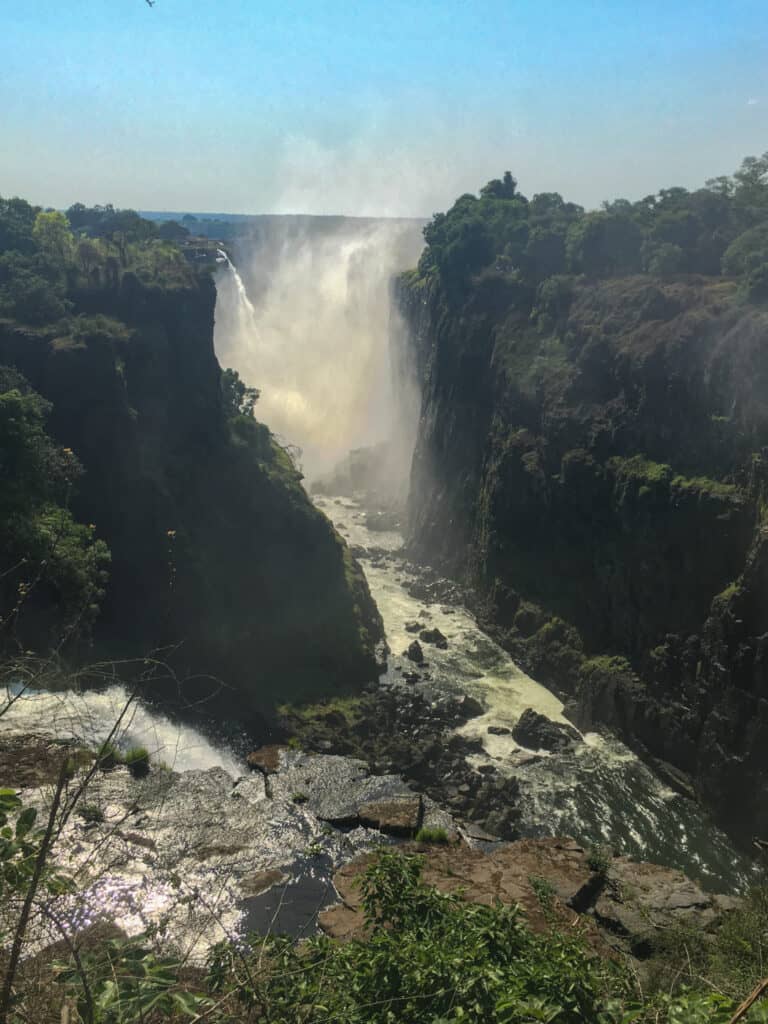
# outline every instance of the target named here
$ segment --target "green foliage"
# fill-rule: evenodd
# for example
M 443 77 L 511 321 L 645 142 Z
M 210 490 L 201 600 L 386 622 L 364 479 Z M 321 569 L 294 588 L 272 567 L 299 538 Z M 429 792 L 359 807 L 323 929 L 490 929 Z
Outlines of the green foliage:
M 536 194 L 530 202 L 520 193 L 510 172 L 482 187 L 479 197 L 463 194 L 447 213 L 437 213 L 424 231 L 427 246 L 419 262 L 418 277 L 411 287 L 438 275 L 452 300 L 459 301 L 468 294 L 470 283 L 489 267 L 518 279 L 529 287 L 519 292 L 516 301 L 524 305 L 531 290 L 554 275 L 569 272 L 599 277 L 645 272 L 662 277 L 680 273 L 720 274 L 722 265 L 724 274 L 744 277 L 768 262 L 765 239 L 768 228 L 768 153 L 759 158 L 748 157 L 733 177 L 710 180 L 705 187 L 692 192 L 682 188 L 667 188 L 634 203 L 622 198 L 603 205 L 602 210 L 587 212 L 556 193 Z M 747 296 L 762 302 L 768 288 L 757 279 Z
M 149 774 L 150 766 L 150 756 L 146 747 L 140 746 L 134 746 L 125 751 L 122 757 L 122 763 L 125 764 L 134 778 L 142 778 Z
M 77 807 L 76 813 L 88 824 L 99 824 L 104 822 L 104 811 L 96 804 L 82 804 Z
M 57 211 L 41 212 L 36 216 L 32 231 L 32 236 L 42 253 L 52 262 L 58 265 L 65 265 L 71 257 L 74 247 L 74 237 L 70 229 L 69 223 L 65 215 Z
M 66 506 L 73 484 L 82 471 L 73 451 L 56 447 L 46 433 L 43 425 L 50 406 L 31 390 L 16 371 L 0 368 L 0 468 L 5 482 L 0 494 L 0 557 L 5 572 L 0 583 L 0 615 L 14 615 L 36 588 L 52 588 L 68 621 L 83 626 L 92 620 L 103 595 L 109 552 L 104 543 L 96 538 L 92 527 L 76 523 Z
M 649 273 L 655 276 L 663 277 L 677 273 L 684 269 L 684 252 L 681 246 L 667 242 L 653 245 L 649 248 L 643 250 L 647 269 Z
M 39 207 L 34 207 L 26 201 L 17 197 L 8 199 L 0 197 L 0 254 L 10 250 L 29 255 L 34 252 L 36 247 L 32 235 L 35 219 L 39 211 Z
M 597 845 L 590 848 L 587 853 L 587 865 L 591 871 L 603 877 L 608 875 L 612 857 L 612 852 L 610 848 L 602 845 Z
M 18 251 L 8 251 L 0 255 L 0 316 L 13 318 L 27 324 L 36 325 L 58 321 L 69 311 L 70 303 L 66 300 L 63 279 L 37 257 L 27 256 Z
M 533 935 L 515 909 L 467 904 L 457 896 L 442 894 L 420 882 L 422 859 L 385 851 L 377 855 L 361 880 L 362 900 L 368 925 L 367 940 L 338 944 L 324 937 L 310 939 L 299 947 L 281 939 L 268 939 L 263 960 L 270 966 L 239 992 L 241 1002 L 276 1024 L 300 1021 L 343 1021 L 347 1024 L 420 1024 L 442 1020 L 470 1024 L 515 1024 L 531 1021 L 557 1021 L 563 1024 L 603 1021 L 609 990 L 623 991 L 624 981 L 618 969 L 593 955 L 576 935 Z M 209 964 L 209 981 L 215 992 L 225 990 L 238 966 L 229 947 L 218 947 Z
M 449 843 L 449 838 L 445 829 L 437 827 L 428 827 L 424 826 L 418 830 L 415 837 L 415 841 L 420 843 L 440 845 Z
M 200 993 L 186 990 L 179 985 L 180 962 L 159 956 L 141 939 L 107 941 L 98 951 L 85 955 L 81 960 L 83 971 L 78 966 L 60 965 L 58 979 L 75 998 L 81 1020 L 92 1020 L 92 1024 L 145 1024 L 149 1021 L 192 1018 L 204 1011 L 211 1003 Z M 83 983 L 83 973 L 87 980 L 87 988 Z
M 601 211 L 585 215 L 569 229 L 566 245 L 569 265 L 573 272 L 586 274 L 591 277 L 635 273 L 641 269 L 642 232 L 636 221 L 627 211 L 615 212 Z
M 763 223 L 747 230 L 738 236 L 731 244 L 725 252 L 722 259 L 722 272 L 728 276 L 743 277 L 768 262 L 768 223 Z
M 37 825 L 37 812 L 34 808 L 25 806 L 15 790 L 3 787 L 0 791 L 0 944 L 4 946 L 13 930 L 14 922 L 13 910 L 25 897 L 32 882 L 45 831 Z M 53 896 L 72 891 L 73 885 L 71 879 L 56 870 L 50 862 L 43 864 L 38 890 Z
M 546 911 L 550 911 L 556 891 L 554 886 L 550 880 L 539 876 L 530 876 L 528 880 L 531 887 L 540 905 Z
M 242 416 L 253 418 L 255 405 L 261 393 L 257 388 L 247 386 L 241 379 L 237 371 L 228 367 L 221 372 L 221 386 L 222 402 L 227 419 L 232 420 Z

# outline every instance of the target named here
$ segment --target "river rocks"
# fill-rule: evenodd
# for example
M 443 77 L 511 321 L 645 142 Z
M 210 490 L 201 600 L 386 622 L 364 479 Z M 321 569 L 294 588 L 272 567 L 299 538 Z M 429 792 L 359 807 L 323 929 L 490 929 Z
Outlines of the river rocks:
M 466 720 L 482 715 L 485 710 L 479 700 L 467 694 L 463 694 L 456 702 L 457 712 Z
M 455 832 L 453 818 L 428 798 L 412 791 L 398 775 L 374 776 L 363 762 L 348 758 L 303 753 L 275 747 L 263 761 L 269 771 L 257 770 L 236 780 L 221 768 L 180 772 L 153 768 L 145 779 L 134 780 L 124 767 L 92 776 L 82 801 L 99 812 L 87 820 L 72 814 L 55 849 L 61 869 L 76 875 L 82 888 L 76 910 L 89 918 L 102 915 L 134 935 L 161 920 L 167 921 L 169 939 L 178 948 L 202 958 L 210 944 L 236 934 L 245 913 L 249 925 L 265 931 L 270 927 L 272 899 L 261 898 L 277 885 L 290 887 L 292 911 L 281 922 L 295 934 L 312 933 L 318 907 L 336 899 L 329 875 L 346 860 L 396 836 L 412 836 L 420 824 Z M 44 814 L 51 789 L 38 787 L 26 790 L 24 800 Z M 333 823 L 344 827 L 344 833 L 328 826 Z M 318 876 L 328 881 L 318 888 Z
M 408 647 L 404 655 L 406 657 L 410 660 L 418 664 L 422 664 L 424 660 L 423 652 L 418 640 L 414 640 Z
M 487 729 L 488 734 L 493 735 L 499 736 L 510 735 L 512 731 L 509 727 L 504 726 L 490 725 Z
M 266 775 L 274 774 L 278 770 L 280 763 L 280 753 L 284 748 L 278 745 L 269 745 L 260 748 L 248 754 L 245 761 L 250 769 L 259 771 Z
M 534 750 L 562 751 L 581 739 L 579 732 L 573 727 L 563 723 L 556 723 L 528 707 L 523 713 L 512 731 L 512 735 L 517 743 Z
M 360 821 L 363 825 L 377 829 L 386 834 L 398 836 L 413 836 L 418 829 L 421 821 L 422 809 L 422 799 L 417 793 L 409 796 L 405 796 L 362 804 L 359 808 L 359 815 Z
M 448 640 L 437 627 L 430 629 L 424 629 L 420 632 L 419 637 L 422 642 L 430 644 L 440 649 L 447 649 L 448 645 Z
M 416 633 L 424 629 L 424 624 L 418 621 L 411 621 L 405 623 L 405 630 L 410 633 Z

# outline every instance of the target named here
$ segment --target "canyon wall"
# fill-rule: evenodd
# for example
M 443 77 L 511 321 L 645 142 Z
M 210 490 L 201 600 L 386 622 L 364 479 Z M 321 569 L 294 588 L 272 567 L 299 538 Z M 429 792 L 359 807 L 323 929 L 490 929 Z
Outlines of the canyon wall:
M 0 324 L 0 363 L 15 366 L 52 405 L 48 429 L 59 443 L 73 449 L 86 469 L 71 503 L 74 514 L 108 543 L 112 553 L 110 578 L 94 632 L 95 656 L 125 657 L 163 650 L 181 676 L 195 676 L 185 687 L 181 699 L 196 699 L 215 693 L 203 712 L 237 717 L 241 722 L 276 699 L 363 684 L 376 676 L 374 647 L 382 637 L 381 623 L 361 572 L 340 536 L 307 498 L 294 465 L 265 425 L 247 416 L 230 417 L 225 411 L 213 339 L 216 293 L 210 273 L 187 274 L 182 283 L 164 286 L 127 272 L 111 285 L 72 290 L 73 316 L 63 323 L 31 327 L 7 319 Z
M 526 669 L 569 701 L 570 715 L 584 730 L 607 725 L 649 760 L 678 788 L 695 790 L 724 826 L 745 841 L 768 830 L 768 521 L 765 510 L 768 465 L 768 312 L 745 301 L 731 280 L 701 277 L 551 278 L 533 304 L 514 273 L 490 266 L 462 292 L 450 291 L 435 273 L 412 271 L 398 278 L 398 303 L 409 324 L 422 387 L 422 411 L 411 479 L 409 543 L 414 554 L 453 573 L 474 587 L 481 618 Z

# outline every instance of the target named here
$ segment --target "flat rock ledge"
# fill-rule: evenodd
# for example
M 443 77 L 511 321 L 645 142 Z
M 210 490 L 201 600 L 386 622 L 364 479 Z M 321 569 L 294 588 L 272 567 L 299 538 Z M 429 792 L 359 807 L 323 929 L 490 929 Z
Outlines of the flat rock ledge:
M 571 838 L 525 839 L 483 850 L 462 845 L 448 847 L 430 846 L 424 862 L 423 881 L 446 893 L 461 890 L 464 898 L 473 903 L 519 905 L 534 932 L 551 929 L 553 917 L 566 927 L 581 921 L 586 939 L 596 951 L 608 956 L 627 952 L 640 961 L 654 954 L 655 941 L 663 930 L 680 925 L 706 930 L 718 917 L 734 907 L 733 897 L 708 894 L 680 872 L 652 864 L 634 862 L 625 857 L 612 857 L 605 875 L 592 871 L 588 851 Z M 326 933 L 342 940 L 365 936 L 360 895 L 356 880 L 372 859 L 366 854 L 339 868 L 333 882 L 343 902 L 320 913 L 319 924 Z M 413 853 L 426 850 L 418 843 L 408 847 Z M 545 909 L 542 900 L 551 900 Z

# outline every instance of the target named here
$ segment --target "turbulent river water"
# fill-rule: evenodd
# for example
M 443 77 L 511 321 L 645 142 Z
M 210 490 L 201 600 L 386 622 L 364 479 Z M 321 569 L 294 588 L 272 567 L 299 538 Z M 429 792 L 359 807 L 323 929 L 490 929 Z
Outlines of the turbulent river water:
M 520 783 L 523 808 L 522 831 L 526 836 L 571 835 L 589 843 L 605 843 L 624 853 L 682 870 L 711 890 L 726 889 L 747 882 L 751 867 L 697 805 L 668 789 L 622 742 L 591 733 L 571 751 L 551 756 L 541 751 L 539 759 L 521 764 L 520 750 L 510 735 L 490 735 L 488 726 L 514 726 L 523 710 L 530 707 L 556 721 L 563 721 L 563 705 L 551 692 L 526 675 L 496 643 L 480 630 L 471 614 L 461 607 L 425 603 L 408 593 L 413 577 L 406 562 L 383 556 L 381 552 L 399 553 L 403 542 L 400 533 L 368 530 L 366 513 L 356 502 L 345 498 L 316 498 L 317 503 L 358 551 L 373 595 L 384 621 L 388 643 L 394 656 L 391 660 L 388 683 L 399 686 L 399 669 L 409 663 L 399 656 L 414 638 L 404 627 L 415 620 L 440 629 L 449 642 L 446 650 L 428 647 L 429 678 L 414 684 L 436 694 L 447 691 L 466 693 L 482 701 L 486 712 L 460 728 L 461 733 L 481 740 L 485 752 L 472 759 L 477 767 L 491 763 L 499 771 L 514 774 Z
M 334 870 L 358 854 L 390 840 L 370 827 L 331 827 L 356 817 L 355 809 L 372 800 L 411 795 L 398 775 L 372 776 L 362 762 L 349 758 L 284 751 L 276 775 L 248 774 L 243 758 L 245 737 L 235 744 L 132 699 L 124 688 L 116 685 L 100 692 L 25 693 L 0 721 L 0 742 L 38 735 L 50 741 L 74 738 L 92 748 L 107 738 L 128 703 L 117 737 L 121 746 L 143 745 L 150 751 L 153 767 L 147 778 L 133 779 L 125 768 L 95 774 L 78 811 L 71 815 L 57 845 L 57 856 L 78 881 L 79 890 L 65 914 L 77 928 L 106 915 L 130 934 L 161 926 L 186 955 L 203 957 L 213 941 L 273 929 L 299 936 L 316 930 L 318 910 L 337 899 L 332 880 Z M 349 498 L 316 498 L 358 554 L 384 621 L 391 657 L 381 685 L 414 689 L 431 702 L 467 693 L 481 702 L 485 710 L 457 730 L 483 744 L 470 758 L 473 767 L 514 775 L 520 786 L 522 836 L 570 835 L 585 843 L 607 843 L 620 852 L 683 870 L 711 891 L 732 891 L 748 882 L 750 867 L 696 805 L 670 791 L 622 744 L 590 733 L 565 754 L 521 751 L 510 735 L 488 733 L 489 726 L 513 727 L 526 707 L 562 721 L 562 705 L 554 695 L 519 670 L 506 653 L 479 629 L 471 614 L 461 606 L 425 602 L 409 593 L 421 572 L 403 557 L 400 533 L 369 530 L 365 508 Z M 405 625 L 415 620 L 439 629 L 449 641 L 445 650 L 428 647 L 428 665 L 416 683 L 404 681 L 411 664 L 400 655 L 414 638 Z M 451 827 L 451 817 L 425 797 L 424 823 L 434 827 Z M 51 790 L 47 786 L 26 791 L 23 798 L 44 811 Z

